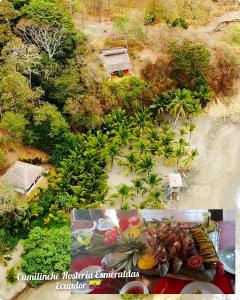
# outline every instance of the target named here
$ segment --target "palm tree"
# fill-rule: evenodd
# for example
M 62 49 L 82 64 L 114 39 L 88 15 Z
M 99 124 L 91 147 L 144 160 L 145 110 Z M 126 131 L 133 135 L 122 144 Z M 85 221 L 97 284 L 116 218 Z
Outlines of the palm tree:
M 123 156 L 124 158 L 124 160 L 119 160 L 119 165 L 123 166 L 127 166 L 129 171 L 131 172 L 129 173 L 132 173 L 136 167 L 139 160 L 139 157 L 137 153 L 138 152 L 132 151 L 130 152 L 129 152 Z
M 154 187 L 155 187 L 162 181 L 162 177 L 155 173 L 150 173 L 148 177 L 145 180 L 145 181 L 148 185 L 151 191 Z
M 169 105 L 170 101 L 170 99 L 169 94 L 162 92 L 159 96 L 154 99 L 153 104 L 149 107 L 151 108 L 159 114 L 163 115 L 164 111 L 167 111 L 167 106 Z
M 152 208 L 163 208 L 164 206 L 162 202 L 163 198 L 163 192 L 158 190 L 154 190 L 149 193 L 148 200 L 149 201 L 152 203 Z
M 146 187 L 144 186 L 144 182 L 143 178 L 136 178 L 132 180 L 133 185 L 136 193 L 136 197 L 137 197 L 141 194 L 142 196 L 146 191 Z
M 141 139 L 137 139 L 139 140 L 132 146 L 138 151 L 139 151 L 140 155 L 141 157 L 141 155 L 146 153 L 148 151 L 150 147 L 149 143 L 145 140 Z
M 134 129 L 137 129 L 137 133 L 139 128 L 139 132 L 141 136 L 142 134 L 144 129 L 149 126 L 152 125 L 152 120 L 151 118 L 152 114 L 149 109 L 142 107 L 134 114 L 134 115 L 131 119 Z
M 194 113 L 200 112 L 201 108 L 199 99 L 194 98 L 194 96 L 190 90 L 185 89 L 179 90 L 181 89 L 177 89 L 177 90 L 173 92 L 171 101 L 167 108 L 169 109 L 170 114 L 174 116 L 175 120 L 175 122 L 174 126 L 176 127 L 177 124 L 180 117 L 181 117 L 185 118 Z
M 151 142 L 155 142 L 159 141 L 159 136 L 158 132 L 156 128 L 151 128 L 149 131 L 148 136 Z
M 148 155 L 144 155 L 142 158 L 141 162 L 139 163 L 138 168 L 139 173 L 147 173 L 148 176 L 149 174 L 152 169 L 154 165 L 154 162 L 152 156 Z
M 113 194 L 112 197 L 116 199 L 120 199 L 122 205 L 124 202 L 124 201 L 131 199 L 133 199 L 134 195 L 133 188 L 125 184 L 119 184 L 117 187 L 116 185 L 117 193 Z
M 192 135 L 192 132 L 195 130 L 196 126 L 195 124 L 191 123 L 190 123 L 188 127 L 189 133 L 189 143 L 190 143 Z
M 115 143 L 113 139 L 113 143 L 110 144 L 110 145 L 106 147 L 106 151 L 107 159 L 110 163 L 110 170 L 112 169 L 114 160 L 115 158 L 119 153 L 121 148 L 119 144 Z
M 178 166 L 180 161 L 185 154 L 186 156 L 186 151 L 184 147 L 180 146 L 175 150 L 175 155 L 174 153 L 175 157 L 177 166 Z
M 188 153 L 186 157 L 182 160 L 182 165 L 187 168 L 189 169 L 192 165 L 193 162 L 198 155 L 198 153 L 197 149 L 195 149 L 190 152 L 192 153 Z

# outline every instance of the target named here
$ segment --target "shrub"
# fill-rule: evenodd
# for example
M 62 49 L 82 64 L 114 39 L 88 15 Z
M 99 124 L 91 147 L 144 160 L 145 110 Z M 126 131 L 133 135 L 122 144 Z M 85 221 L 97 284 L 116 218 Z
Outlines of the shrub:
M 13 248 L 14 244 L 13 239 L 9 233 L 9 232 L 4 229 L 5 228 L 0 228 L 0 255 L 1 255 L 9 251 Z
M 169 57 L 163 56 L 162 57 L 158 57 L 158 58 L 155 62 L 147 61 L 145 63 L 142 68 L 140 72 L 142 78 L 150 83 L 154 95 L 158 95 L 162 92 L 166 91 L 174 87 L 175 87 L 175 81 L 171 79 L 172 68 L 171 61 Z
M 234 89 L 235 81 L 239 77 L 240 67 L 236 60 L 234 56 L 222 49 L 216 49 L 215 52 L 214 59 L 211 65 L 210 71 L 209 71 L 207 76 L 209 85 L 216 95 L 225 95 L 223 96 L 231 95 Z
M 5 157 L 4 153 L 0 148 L 0 167 L 3 166 L 3 165 L 5 161 Z
M 240 45 L 240 25 L 236 24 L 234 25 L 229 26 L 229 30 L 231 35 L 231 39 L 232 43 L 236 45 Z
M 155 23 L 156 21 L 156 17 L 153 13 L 149 12 L 147 12 L 144 17 L 144 25 L 151 25 Z
M 209 51 L 204 44 L 198 42 L 194 42 L 189 40 L 185 40 L 181 42 L 173 42 L 169 49 L 169 53 L 172 58 L 173 68 L 172 76 L 177 80 L 180 87 L 188 87 L 195 88 L 195 81 L 196 77 L 206 75 L 209 69 L 211 55 Z
M 71 250 L 70 231 L 68 226 L 64 226 L 60 228 L 44 229 L 36 227 L 31 231 L 27 240 L 25 240 L 24 247 L 25 253 L 22 260 L 22 269 L 26 274 L 43 273 L 47 275 L 54 274 L 60 274 L 65 271 L 69 271 L 71 262 Z M 32 286 L 35 286 L 41 284 L 41 281 L 31 281 L 28 283 Z
M 181 18 L 175 18 L 175 19 L 171 21 L 172 20 L 168 20 L 167 23 L 172 27 L 180 27 L 184 29 L 188 29 L 188 24 L 185 19 Z
M 7 272 L 7 276 L 6 278 L 8 283 L 13 284 L 17 282 L 17 271 L 15 267 L 10 268 Z

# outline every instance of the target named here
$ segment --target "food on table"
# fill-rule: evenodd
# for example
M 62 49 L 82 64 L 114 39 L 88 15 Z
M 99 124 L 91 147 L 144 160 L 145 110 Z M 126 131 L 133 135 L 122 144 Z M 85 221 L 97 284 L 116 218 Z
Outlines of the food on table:
M 138 216 L 131 216 L 133 217 L 129 218 L 129 224 L 134 225 L 138 225 L 140 221 L 140 217 Z
M 129 228 L 127 230 L 124 234 L 126 237 L 130 237 L 137 238 L 139 237 L 141 233 L 140 229 L 136 226 L 129 226 Z
M 192 293 L 195 294 L 202 294 L 202 291 L 198 289 L 197 289 Z
M 215 249 L 204 228 L 202 227 L 198 227 L 196 228 L 192 228 L 191 231 L 193 237 L 197 244 L 198 245 L 200 254 L 203 259 L 203 262 L 218 262 L 219 260 Z
M 84 228 L 86 229 L 79 229 L 73 233 L 73 236 L 76 240 L 79 245 L 83 246 L 87 246 L 91 244 L 91 240 L 93 235 L 93 231 L 92 229 L 88 229 Z
M 180 270 L 184 262 L 187 262 L 187 259 L 198 254 L 191 234 L 190 229 L 186 229 L 184 225 L 183 229 L 176 224 L 171 224 L 163 223 L 159 228 L 149 226 L 146 233 L 149 244 L 158 263 L 157 269 L 159 272 L 160 276 L 165 276 L 171 267 L 174 274 L 177 274 Z
M 189 266 L 194 269 L 198 269 L 202 266 L 203 260 L 204 259 L 200 256 L 196 256 L 198 255 L 190 257 L 187 261 Z
M 146 249 L 146 245 L 137 239 L 135 238 L 125 238 L 121 240 L 120 241 L 117 247 L 117 251 L 123 254 L 119 257 L 120 258 L 114 260 L 105 267 L 105 269 L 114 269 L 118 271 L 119 270 L 125 269 L 127 271 L 131 271 L 137 267 L 138 261 L 141 256 L 145 253 Z
M 137 286 L 136 287 L 132 287 L 127 290 L 126 294 L 143 294 L 144 292 L 142 288 Z
M 105 237 L 104 241 L 106 245 L 110 246 L 114 244 L 117 240 L 118 236 L 117 228 L 115 226 L 114 228 L 105 232 Z
M 183 264 L 183 261 L 176 256 L 173 258 L 172 264 L 173 272 L 173 274 L 177 274 L 180 270 Z
M 147 253 L 141 256 L 138 260 L 138 268 L 142 269 L 143 270 L 149 270 L 154 268 L 157 264 L 158 263 L 156 259 L 152 253 L 150 252 Z

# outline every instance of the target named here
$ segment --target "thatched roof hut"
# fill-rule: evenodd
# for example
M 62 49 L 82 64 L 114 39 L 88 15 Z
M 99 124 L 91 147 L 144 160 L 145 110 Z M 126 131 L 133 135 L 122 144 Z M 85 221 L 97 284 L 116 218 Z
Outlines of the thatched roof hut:
M 44 170 L 44 168 L 42 167 L 23 162 L 19 161 L 16 161 L 7 171 L 2 177 L 3 178 L 1 179 L 10 184 L 14 187 L 16 191 L 22 194 L 28 194 L 38 182 Z
M 109 76 L 110 76 L 116 72 L 121 72 L 130 71 L 132 67 L 132 65 L 128 54 L 128 50 L 125 48 L 114 48 L 110 49 L 102 49 L 100 52 L 100 57 Z

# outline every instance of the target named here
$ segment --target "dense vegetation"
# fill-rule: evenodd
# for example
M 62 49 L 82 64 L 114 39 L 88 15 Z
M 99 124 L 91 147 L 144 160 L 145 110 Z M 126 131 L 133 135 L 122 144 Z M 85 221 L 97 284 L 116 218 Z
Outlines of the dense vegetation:
M 190 118 L 199 114 L 211 99 L 220 94 L 226 95 L 231 92 L 237 75 L 236 60 L 224 52 L 211 49 L 203 42 L 198 40 L 177 38 L 169 41 L 164 49 L 160 51 L 164 58 L 158 57 L 155 62 L 148 61 L 142 66 L 140 77 L 134 76 L 123 77 L 120 81 L 106 80 L 96 52 L 91 47 L 85 35 L 76 31 L 70 13 L 61 0 L 2 0 L 0 8 L 0 130 L 0 167 L 6 167 L 5 148 L 12 142 L 46 151 L 54 170 L 49 172 L 49 189 L 37 188 L 25 201 L 21 201 L 13 188 L 0 180 L 0 255 L 6 253 L 13 248 L 17 239 L 25 238 L 22 268 L 28 274 L 39 272 L 47 274 L 54 272 L 58 273 L 69 269 L 70 259 L 69 226 L 71 209 L 99 207 L 109 204 L 124 208 L 135 206 L 142 208 L 147 207 L 163 207 L 166 197 L 162 183 L 162 176 L 156 170 L 157 164 L 162 163 L 189 170 L 198 153 L 191 146 L 191 134 L 195 127 Z M 160 7 L 146 7 L 144 24 L 132 23 L 132 18 L 119 16 L 114 21 L 115 28 L 131 51 L 135 44 L 145 38 L 145 27 L 157 23 L 164 12 Z M 107 183 L 108 175 L 114 165 L 122 166 L 127 174 L 132 176 L 131 185 L 119 184 L 114 191 L 110 191 Z M 165 18 L 170 30 L 177 26 L 185 30 L 189 27 L 179 12 L 173 19 Z M 232 43 L 238 43 L 238 28 L 232 28 Z M 40 163 L 41 159 L 33 160 L 21 159 L 33 163 Z M 227 68 L 230 72 L 221 72 Z M 4 239 L 8 235 L 8 242 Z

